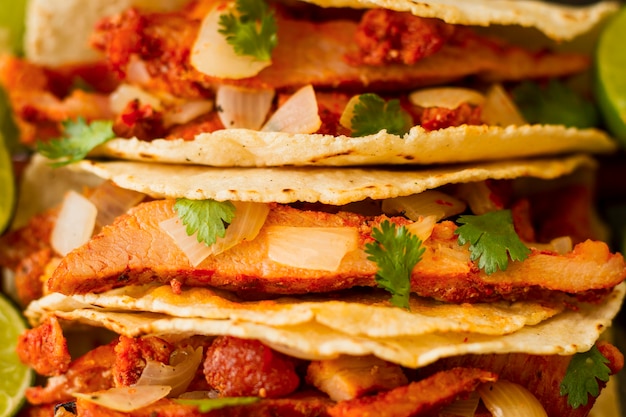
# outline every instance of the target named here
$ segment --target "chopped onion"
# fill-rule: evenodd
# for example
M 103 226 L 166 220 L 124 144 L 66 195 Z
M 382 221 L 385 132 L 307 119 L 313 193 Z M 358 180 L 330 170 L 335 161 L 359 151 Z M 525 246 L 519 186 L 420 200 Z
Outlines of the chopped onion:
M 190 60 L 193 67 L 202 73 L 214 77 L 221 78 L 240 79 L 254 76 L 271 64 L 271 60 L 265 61 L 260 61 L 250 56 L 238 55 L 227 41 L 224 35 L 219 32 L 220 15 L 231 12 L 237 14 L 234 1 L 227 2 L 220 2 L 207 13 L 203 20 L 196 40 L 192 48 Z
M 572 240 L 570 236 L 562 236 L 551 240 L 549 243 L 533 243 L 528 246 L 540 250 L 546 250 L 553 251 L 557 253 L 562 255 L 571 252 L 573 248 L 573 244 Z
M 410 224 L 406 226 L 407 230 L 412 234 L 418 237 L 422 242 L 427 240 L 431 235 L 434 227 L 437 222 L 437 217 L 432 215 L 428 216 L 422 217 Z
M 263 127 L 262 131 L 282 132 L 291 133 L 300 133 L 307 134 L 316 132 L 321 126 L 321 121 L 315 92 L 311 84 L 301 88 L 280 106 Z
M 105 181 L 99 185 L 89 197 L 89 200 L 94 204 L 97 209 L 96 227 L 99 228 L 113 223 L 114 219 L 125 213 L 140 202 L 145 198 L 145 194 L 132 190 L 122 188 L 117 186 L 110 181 Z
M 533 394 L 521 385 L 505 380 L 500 380 L 493 383 L 489 383 L 479 386 L 478 391 L 484 404 L 494 417 L 547 417 L 547 413 L 542 405 Z
M 185 227 L 177 216 L 159 223 L 159 226 L 172 237 L 178 246 L 185 254 L 189 260 L 192 266 L 197 266 L 207 257 L 213 255 L 217 255 L 229 249 L 246 240 L 251 241 L 256 237 L 264 223 L 269 212 L 269 206 L 263 203 L 241 202 L 233 202 L 236 210 L 232 223 L 229 225 L 223 238 L 218 237 L 215 243 L 210 246 L 198 241 L 196 234 L 188 235 Z
M 163 122 L 166 127 L 178 124 L 184 124 L 202 115 L 210 112 L 213 110 L 214 104 L 212 100 L 193 100 L 176 105 L 166 111 L 163 116 Z
M 409 95 L 409 99 L 412 104 L 424 108 L 439 107 L 449 109 L 455 109 L 464 103 L 468 103 L 472 105 L 482 105 L 485 101 L 485 96 L 476 90 L 459 87 L 439 87 L 437 88 L 430 88 L 418 90 L 413 92 Z
M 489 185 L 486 181 L 479 181 L 477 182 L 472 182 L 459 184 L 457 190 L 457 196 L 461 199 L 465 200 L 469 206 L 473 214 L 480 215 L 504 208 L 502 202 L 498 200 Z
M 339 268 L 341 261 L 346 254 L 358 247 L 359 237 L 357 229 L 352 227 L 305 227 L 271 226 L 267 228 L 268 242 L 268 255 L 271 260 L 278 263 L 298 268 L 316 270 L 335 271 Z
M 145 62 L 133 56 L 130 59 L 126 69 L 126 79 L 128 83 L 133 84 L 147 84 L 151 80 L 151 76 L 148 70 Z
M 54 227 L 51 234 L 51 247 L 59 254 L 64 256 L 74 249 L 86 243 L 91 237 L 95 226 L 97 214 L 97 208 L 89 199 L 74 191 L 68 191 L 65 195 Z
M 216 95 L 216 105 L 218 109 L 218 114 L 225 128 L 243 128 L 257 130 L 262 126 L 267 117 L 275 93 L 273 89 L 258 90 L 248 89 L 227 85 L 223 85 L 218 88 Z
M 470 393 L 468 397 L 464 399 L 458 399 L 445 407 L 440 411 L 440 415 L 460 417 L 474 417 L 476 411 L 478 407 L 480 401 L 480 397 L 476 391 Z
M 129 103 L 134 100 L 138 100 L 142 104 L 151 106 L 155 111 L 162 111 L 162 103 L 160 99 L 138 87 L 126 84 L 121 84 L 116 90 L 112 92 L 109 98 L 110 109 L 116 114 L 121 114 Z
M 360 102 L 360 95 L 356 95 L 351 97 L 344 109 L 340 117 L 339 121 L 340 125 L 348 129 L 352 130 L 352 120 L 354 116 L 354 109 L 356 105 Z
M 512 125 L 522 126 L 527 123 L 514 102 L 509 95 L 500 84 L 493 84 L 488 90 L 486 94 L 486 99 L 482 111 L 482 120 L 489 125 L 507 126 Z
M 187 388 L 193 379 L 200 364 L 203 358 L 202 347 L 195 348 L 188 347 L 175 351 L 170 361 L 171 365 L 166 365 L 161 362 L 147 359 L 146 364 L 136 384 L 138 386 L 148 386 L 152 385 L 163 386 L 170 386 L 171 390 L 168 395 L 172 397 L 176 397 L 185 392 Z
M 170 391 L 170 386 L 145 385 L 147 386 L 116 387 L 106 390 L 86 394 L 84 393 L 72 393 L 76 397 L 88 401 L 113 410 L 124 412 L 130 412 L 147 406 L 167 396 Z
M 437 221 L 463 212 L 466 208 L 466 203 L 454 197 L 437 190 L 426 190 L 424 192 L 407 196 L 393 198 L 383 200 L 382 205 L 382 209 L 384 213 L 394 215 L 401 214 L 412 220 L 416 221 L 423 217 L 430 216 L 434 216 Z

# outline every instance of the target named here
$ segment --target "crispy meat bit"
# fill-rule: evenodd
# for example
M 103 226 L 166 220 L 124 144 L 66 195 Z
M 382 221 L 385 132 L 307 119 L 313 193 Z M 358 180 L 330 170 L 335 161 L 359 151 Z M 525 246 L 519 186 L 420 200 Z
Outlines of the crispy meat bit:
M 65 374 L 53 377 L 48 380 L 46 387 L 32 387 L 27 390 L 26 395 L 27 400 L 32 404 L 36 405 L 41 404 L 60 403 L 74 400 L 75 398 L 72 393 L 77 392 L 88 393 L 100 390 L 108 389 L 114 387 L 111 369 L 115 360 L 114 345 L 113 341 L 111 344 L 100 346 L 71 362 L 69 366 L 68 370 Z
M 30 302 L 40 298 L 44 295 L 44 283 L 42 279 L 46 271 L 46 267 L 52 258 L 52 250 L 48 248 L 36 252 L 21 261 L 15 273 L 14 280 L 19 301 L 22 306 L 27 306 Z
M 116 358 L 113 370 L 114 379 L 117 386 L 129 386 L 135 384 L 141 375 L 148 359 L 161 362 L 165 364 L 169 364 L 170 356 L 175 349 L 173 345 L 162 339 L 154 336 L 138 338 L 131 338 L 120 335 L 119 342 L 115 347 L 115 352 Z
M 429 415 L 444 406 L 450 403 L 460 396 L 472 392 L 482 383 L 498 380 L 497 375 L 491 372 L 470 368 L 456 368 L 434 374 L 425 379 L 372 396 L 341 402 L 328 410 L 332 417 L 368 416 L 391 417 L 396 417 L 414 415 Z
M 50 238 L 58 213 L 58 209 L 50 209 L 40 214 L 33 216 L 25 227 L 10 231 L 0 238 L 0 265 L 16 271 L 22 260 L 43 249 L 50 248 Z
M 71 360 L 66 341 L 58 319 L 51 316 L 45 320 L 42 324 L 35 328 L 27 330 L 19 336 L 17 346 L 17 352 L 20 360 L 34 369 L 38 374 L 46 376 L 60 375 L 64 373 L 68 370 Z
M 313 361 L 308 365 L 306 378 L 307 382 L 329 395 L 331 399 L 338 401 L 349 400 L 380 391 L 393 389 L 399 386 L 406 385 L 408 381 L 400 366 L 372 356 L 343 356 L 336 359 L 317 361 Z
M 284 396 L 293 392 L 299 385 L 299 378 L 295 371 L 295 365 L 293 361 L 284 355 L 274 351 L 258 341 L 241 339 L 232 337 L 218 337 L 207 351 L 204 366 L 204 372 L 207 382 L 223 397 L 236 396 L 260 396 L 266 398 L 275 398 Z
M 437 107 L 425 108 L 420 114 L 419 119 L 419 123 L 424 129 L 429 131 L 464 125 L 478 125 L 483 124 L 481 119 L 482 109 L 480 106 L 473 106 L 467 103 L 462 103 L 459 107 L 452 109 Z
M 422 18 L 407 12 L 397 12 L 385 9 L 371 9 L 364 13 L 355 35 L 355 40 L 360 52 L 346 57 L 351 65 L 384 65 L 390 63 L 399 63 L 411 65 L 422 59 L 438 52 L 454 33 L 455 27 L 438 19 Z
M 120 115 L 118 115 L 114 123 L 113 130 L 118 137 L 127 138 L 136 138 L 147 141 L 163 137 L 165 134 L 166 130 L 163 124 L 163 116 L 161 112 L 157 111 L 151 106 L 147 104 L 143 105 L 137 100 L 132 100 L 126 106 Z

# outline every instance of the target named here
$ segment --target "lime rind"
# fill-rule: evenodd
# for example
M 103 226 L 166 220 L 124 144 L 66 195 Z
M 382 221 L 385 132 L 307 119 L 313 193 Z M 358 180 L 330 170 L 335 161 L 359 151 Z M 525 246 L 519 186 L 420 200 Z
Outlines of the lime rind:
M 614 137 L 619 140 L 622 146 L 626 148 L 626 49 L 624 45 L 626 38 L 626 6 L 610 19 L 601 34 L 599 39 L 595 57 L 595 94 L 607 128 Z
M 20 408 L 24 401 L 24 394 L 26 390 L 32 383 L 34 379 L 34 372 L 20 361 L 16 351 L 17 340 L 18 336 L 26 329 L 26 325 L 22 316 L 9 300 L 0 295 L 0 338 L 0 372 L 0 417 L 6 417 L 13 416 Z
M 14 210 L 15 202 L 15 182 L 11 159 L 2 135 L 0 133 L 0 235 L 8 227 Z

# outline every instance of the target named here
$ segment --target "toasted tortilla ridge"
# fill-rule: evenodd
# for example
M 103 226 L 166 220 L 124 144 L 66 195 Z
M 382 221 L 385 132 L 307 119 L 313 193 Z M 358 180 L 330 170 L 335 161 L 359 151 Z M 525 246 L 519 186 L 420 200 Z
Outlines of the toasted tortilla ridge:
M 463 125 L 429 132 L 418 126 L 403 137 L 390 134 L 385 131 L 363 137 L 336 136 L 316 134 L 297 134 L 261 132 L 242 129 L 229 129 L 199 134 L 192 141 L 159 139 L 148 142 L 135 139 L 115 139 L 96 149 L 92 156 L 105 156 L 130 160 L 229 167 L 300 166 L 316 165 L 325 166 L 370 165 L 380 164 L 393 165 L 424 165 L 546 156 L 577 152 L 604 154 L 616 151 L 618 145 L 605 133 L 596 129 L 578 129 L 555 125 L 532 125 L 503 127 L 482 125 L 478 126 Z
M 415 194 L 448 184 L 472 182 L 490 179 L 512 179 L 522 177 L 533 177 L 543 179 L 552 179 L 567 175 L 579 169 L 597 167 L 596 161 L 589 155 L 579 154 L 555 158 L 526 159 L 434 167 L 419 170 L 406 168 L 398 169 L 384 169 L 380 167 L 325 168 L 302 167 L 236 168 L 218 168 L 198 166 L 186 166 L 126 161 L 106 161 L 84 160 L 71 168 L 89 172 L 115 183 L 120 187 L 142 192 L 156 198 L 167 198 L 212 199 L 220 201 L 233 200 L 237 201 L 291 203 L 298 201 L 342 205 L 366 199 L 384 199 Z

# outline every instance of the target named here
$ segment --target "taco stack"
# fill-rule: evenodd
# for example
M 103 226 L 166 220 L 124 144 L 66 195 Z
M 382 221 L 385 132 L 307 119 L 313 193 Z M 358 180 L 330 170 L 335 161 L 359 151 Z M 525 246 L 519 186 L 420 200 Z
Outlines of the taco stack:
M 22 142 L 39 150 L 24 175 L 21 218 L 0 243 L 0 262 L 13 273 L 18 296 L 33 327 L 20 338 L 18 352 L 46 380 L 28 392 L 26 415 L 421 416 L 498 415 L 496 410 L 523 404 L 528 415 L 587 416 L 608 379 L 623 367 L 623 354 L 603 336 L 624 300 L 626 263 L 603 242 L 608 237 L 593 208 L 594 154 L 614 151 L 613 141 L 597 128 L 528 122 L 510 98 L 509 90 L 527 81 L 570 80 L 588 69 L 589 58 L 582 53 L 533 49 L 495 36 L 513 25 L 562 43 L 590 31 L 617 7 L 609 2 L 577 9 L 536 2 L 478 2 L 453 4 L 400 2 L 165 2 L 156 10 L 120 1 L 100 10 L 93 1 L 84 14 L 94 25 L 76 48 L 53 44 L 44 27 L 64 39 L 64 20 L 76 12 L 71 5 L 51 11 L 38 1 L 31 3 L 27 59 L 4 57 L 0 77 L 8 91 Z M 76 329 L 106 328 L 110 340 L 80 355 L 73 354 L 69 333 Z

